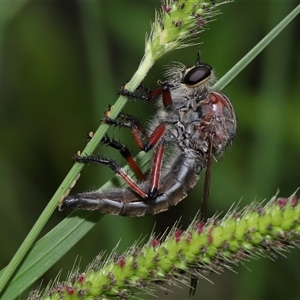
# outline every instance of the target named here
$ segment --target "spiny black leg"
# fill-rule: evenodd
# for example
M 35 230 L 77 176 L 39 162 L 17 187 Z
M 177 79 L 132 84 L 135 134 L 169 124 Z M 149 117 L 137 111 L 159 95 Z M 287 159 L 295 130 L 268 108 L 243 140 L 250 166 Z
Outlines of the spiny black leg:
M 108 124 L 108 125 L 121 128 L 121 127 L 130 128 L 131 128 L 131 124 L 129 123 L 123 122 L 125 121 L 120 121 L 116 119 L 111 119 L 110 117 L 106 117 L 103 119 L 103 123 Z
M 96 164 L 105 165 L 109 167 L 112 171 L 120 176 L 130 187 L 133 190 L 144 199 L 147 199 L 148 197 L 147 193 L 144 192 L 124 171 L 117 162 L 109 158 L 106 158 L 102 156 L 94 156 L 96 155 L 85 156 L 78 154 L 76 154 L 74 158 L 76 162 L 77 162 L 85 164 L 91 164 L 89 163 Z
M 145 130 L 138 119 L 128 114 L 120 113 L 116 119 L 112 119 L 107 117 L 102 121 L 107 124 L 113 126 L 130 128 L 136 142 L 139 148 L 147 153 L 149 151 L 156 145 L 163 135 L 165 131 L 165 124 L 159 124 L 153 131 L 149 137 L 147 135 Z M 128 162 L 133 171 L 136 173 L 139 178 L 144 179 L 144 176 L 134 161 L 125 145 L 120 144 L 118 141 L 109 139 L 107 135 L 102 139 L 102 143 L 106 144 L 120 151 L 121 154 Z M 145 140 L 145 142 L 142 141 Z
M 107 117 L 102 121 L 105 123 L 111 126 L 122 128 L 122 127 L 130 129 L 138 146 L 141 150 L 143 150 L 142 145 L 143 147 L 143 143 L 142 141 L 147 138 L 147 136 L 144 128 L 140 125 L 139 126 L 140 123 L 135 124 L 132 120 L 126 121 L 116 119 L 112 119 Z
M 119 151 L 121 155 L 125 158 L 131 168 L 140 179 L 145 180 L 145 177 L 131 155 L 129 150 L 128 150 L 127 146 L 121 143 L 115 139 L 113 138 L 109 138 L 109 136 L 107 134 L 102 138 L 101 143 L 111 147 Z
M 122 156 L 126 159 L 129 155 L 130 157 L 130 153 L 126 145 L 125 145 L 121 143 L 113 137 L 111 139 L 107 134 L 102 138 L 101 143 L 103 144 L 111 147 L 119 151 Z
M 137 91 L 141 93 L 150 94 L 152 91 L 152 89 L 143 84 L 140 84 L 136 90 Z
M 129 114 L 122 112 L 118 115 L 117 119 L 125 120 L 127 121 L 134 126 L 140 129 L 140 130 L 145 132 L 145 130 L 139 118 L 137 118 Z
M 124 86 L 121 87 L 118 93 L 121 95 L 126 97 L 130 99 L 134 99 L 143 101 L 150 102 L 154 100 L 159 96 L 162 94 L 162 88 L 160 87 L 156 88 L 158 89 L 153 90 L 143 85 L 140 85 L 134 92 L 132 91 L 127 90 Z
M 111 126 L 119 127 L 119 128 L 123 127 L 131 129 L 131 131 L 135 131 L 140 137 L 142 139 L 147 138 L 147 134 L 146 131 L 141 122 L 140 119 L 137 118 L 131 115 L 127 114 L 123 112 L 119 113 L 119 115 L 114 119 L 110 118 L 110 112 L 111 106 L 109 105 L 108 109 L 104 112 L 105 117 L 102 121 L 102 122 Z
M 122 113 L 120 113 L 118 117 L 115 119 L 111 119 L 111 118 L 107 116 L 103 119 L 103 123 L 113 126 L 121 128 L 122 127 L 131 129 L 135 128 L 141 131 L 141 133 L 147 134 L 145 132 L 145 130 L 139 119 L 128 114 Z
M 110 168 L 114 171 L 115 171 L 119 168 L 116 165 L 118 164 L 112 160 L 113 159 L 102 157 L 104 156 L 96 155 L 98 156 L 92 155 L 85 156 L 80 154 L 79 155 L 80 151 L 79 153 L 75 154 L 74 159 L 77 162 L 84 164 L 101 164 L 110 166 Z
M 122 112 L 121 112 L 116 119 L 127 127 L 131 129 L 136 128 L 138 131 L 139 129 L 140 134 L 144 135 L 144 138 L 147 138 L 147 134 L 145 129 L 140 119 L 133 116 L 129 114 Z
M 148 141 L 148 137 L 146 131 L 143 126 L 140 122 L 139 119 L 128 114 L 122 113 L 120 113 L 118 117 L 116 119 L 112 119 L 108 117 L 104 118 L 103 122 L 111 126 L 119 127 L 119 128 L 123 127 L 128 128 L 130 129 L 139 148 L 144 151 L 148 149 L 144 148 L 143 140 L 147 139 Z
M 120 89 L 119 94 L 132 99 L 136 99 L 144 101 L 152 101 L 156 99 L 160 96 L 162 96 L 162 100 L 163 104 L 166 109 L 171 109 L 173 104 L 172 98 L 171 96 L 170 87 L 173 87 L 173 85 L 166 81 L 158 81 L 159 87 L 151 91 L 150 89 L 146 89 L 146 88 L 143 89 L 144 93 L 141 92 L 141 90 L 137 90 L 134 92 L 128 90 L 123 87 Z

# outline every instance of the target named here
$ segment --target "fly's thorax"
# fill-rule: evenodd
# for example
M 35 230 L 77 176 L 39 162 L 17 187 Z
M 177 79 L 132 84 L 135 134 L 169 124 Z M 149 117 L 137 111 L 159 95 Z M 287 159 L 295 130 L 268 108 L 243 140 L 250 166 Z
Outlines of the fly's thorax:
M 175 143 L 184 152 L 190 149 L 204 155 L 211 155 L 218 156 L 222 155 L 235 136 L 236 130 L 236 118 L 234 110 L 229 100 L 223 93 L 212 90 L 212 86 L 215 81 L 215 76 L 211 67 L 198 61 L 195 66 L 190 68 L 180 63 L 176 63 L 173 67 L 169 67 L 166 72 L 167 80 L 172 98 L 172 107 L 160 107 L 156 116 L 156 124 L 163 123 L 166 125 L 166 130 L 162 139 L 166 142 Z
M 197 111 L 199 114 L 199 119 L 191 122 L 187 128 L 187 132 L 190 137 L 190 147 L 197 149 L 205 153 L 210 150 L 209 149 L 210 142 L 212 142 L 212 153 L 216 156 L 222 155 L 226 149 L 231 143 L 236 133 L 236 117 L 235 112 L 228 98 L 223 93 L 215 91 L 212 91 L 206 94 L 206 98 L 200 101 Z

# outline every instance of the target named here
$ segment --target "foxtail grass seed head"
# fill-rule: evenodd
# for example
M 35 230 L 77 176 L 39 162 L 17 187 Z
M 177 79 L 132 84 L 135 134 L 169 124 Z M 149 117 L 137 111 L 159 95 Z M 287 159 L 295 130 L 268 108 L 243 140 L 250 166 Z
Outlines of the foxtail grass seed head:
M 56 281 L 48 286 L 44 292 L 34 291 L 29 295 L 29 300 L 46 299 L 109 299 L 114 296 L 118 299 L 139 298 L 146 294 L 154 295 L 157 289 L 168 290 L 162 283 L 177 285 L 187 284 L 184 273 L 191 273 L 200 277 L 204 277 L 211 273 L 219 273 L 226 269 L 231 269 L 238 263 L 246 261 L 253 257 L 269 257 L 274 260 L 279 254 L 294 246 L 299 247 L 300 241 L 300 203 L 294 194 L 289 198 L 279 198 L 275 196 L 264 206 L 257 204 L 252 204 L 239 211 L 237 208 L 231 210 L 223 218 L 215 217 L 211 218 L 205 224 L 196 217 L 186 230 L 179 228 L 175 226 L 165 238 L 152 236 L 144 246 L 137 242 L 123 254 L 118 256 L 115 249 L 111 255 L 101 263 L 101 255 L 97 256 L 85 272 L 72 272 L 67 280 L 63 282 Z
M 200 0 L 196 1 L 184 0 L 161 0 L 161 10 L 156 12 L 155 21 L 152 23 L 150 35 L 146 37 L 145 56 L 151 56 L 153 61 L 155 61 L 168 52 L 195 44 L 193 41 L 201 31 L 202 32 L 209 21 L 213 20 L 213 18 L 218 12 L 216 8 L 220 5 L 230 1 L 224 1 L 217 3 L 213 0 Z

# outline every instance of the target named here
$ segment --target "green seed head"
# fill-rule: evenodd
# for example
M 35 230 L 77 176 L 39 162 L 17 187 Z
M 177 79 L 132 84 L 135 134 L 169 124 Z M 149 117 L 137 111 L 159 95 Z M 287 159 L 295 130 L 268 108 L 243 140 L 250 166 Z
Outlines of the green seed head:
M 167 237 L 159 239 L 152 236 L 143 247 L 138 247 L 136 243 L 124 254 L 118 255 L 114 252 L 101 265 L 97 257 L 84 273 L 75 272 L 64 282 L 55 282 L 42 293 L 35 291 L 30 296 L 29 300 L 38 299 L 108 299 L 113 296 L 121 298 L 136 297 L 141 293 L 153 294 L 155 288 L 162 288 L 161 283 L 165 282 L 176 285 L 185 281 L 183 273 L 188 272 L 202 276 L 211 272 L 219 272 L 230 267 L 231 263 L 235 265 L 252 257 L 263 256 L 271 257 L 273 252 L 284 252 L 289 247 L 298 245 L 300 234 L 300 205 L 294 195 L 289 198 L 274 198 L 264 206 L 253 204 L 245 208 L 240 213 L 236 209 L 228 213 L 221 219 L 214 217 L 205 224 L 196 218 L 186 230 L 179 229 L 174 227 Z
M 222 3 L 217 4 L 212 0 L 205 1 L 203 0 L 194 1 L 184 0 L 164 0 L 162 3 L 161 10 L 156 13 L 155 21 L 152 23 L 150 36 L 146 39 L 145 52 L 145 56 L 151 56 L 154 61 L 158 59 L 165 54 L 174 50 L 192 45 L 193 41 L 200 32 L 202 32 L 207 24 L 217 13 L 216 7 Z

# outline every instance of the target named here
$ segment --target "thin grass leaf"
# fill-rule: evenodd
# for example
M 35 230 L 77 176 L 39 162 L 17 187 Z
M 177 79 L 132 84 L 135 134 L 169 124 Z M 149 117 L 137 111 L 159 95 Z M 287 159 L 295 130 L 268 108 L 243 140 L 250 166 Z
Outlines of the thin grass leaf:
M 268 34 L 254 47 L 250 51 L 233 67 L 221 78 L 218 81 L 214 86 L 217 89 L 221 90 L 225 88 L 253 59 L 274 40 L 279 33 L 300 13 L 300 5 L 299 5 L 288 15 Z

